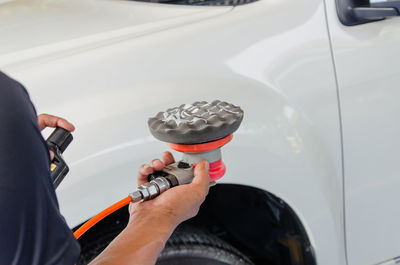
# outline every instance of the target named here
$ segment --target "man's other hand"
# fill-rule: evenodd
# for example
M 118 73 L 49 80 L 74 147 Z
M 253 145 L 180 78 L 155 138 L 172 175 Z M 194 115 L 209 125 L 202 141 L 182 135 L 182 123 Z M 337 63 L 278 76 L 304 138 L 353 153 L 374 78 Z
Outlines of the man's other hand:
M 56 127 L 60 127 L 68 131 L 73 132 L 75 129 L 74 125 L 69 122 L 65 119 L 53 115 L 45 114 L 41 114 L 37 116 L 38 122 L 38 124 L 41 131 L 48 127 L 54 128 Z M 52 150 L 49 150 L 50 157 L 50 161 L 53 161 L 54 157 L 54 154 Z
M 42 130 L 46 128 L 47 127 L 53 127 L 51 128 L 59 127 L 63 128 L 68 131 L 73 132 L 75 129 L 74 125 L 67 121 L 67 120 L 60 117 L 55 116 L 47 114 L 42 114 L 38 115 L 38 122 L 40 130 Z

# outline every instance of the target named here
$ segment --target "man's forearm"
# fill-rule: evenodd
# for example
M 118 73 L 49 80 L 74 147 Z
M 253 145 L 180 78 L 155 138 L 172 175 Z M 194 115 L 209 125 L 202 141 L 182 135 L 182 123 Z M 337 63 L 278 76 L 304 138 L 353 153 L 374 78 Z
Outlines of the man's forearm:
M 175 227 L 177 226 L 162 215 L 148 214 L 142 212 L 133 214 L 130 222 L 127 226 L 110 244 L 103 252 L 90 263 L 90 265 L 94 265 L 117 264 L 122 265 L 127 264 L 131 265 L 135 264 L 142 265 L 155 264 L 158 256 Z
M 167 191 L 155 199 L 141 203 L 131 204 L 129 208 L 130 212 L 130 220 L 128 225 L 90 265 L 97 265 L 114 264 L 123 265 L 125 264 L 150 265 L 155 263 L 166 242 L 178 224 L 196 215 L 208 192 L 210 179 L 208 173 L 208 162 L 202 161 L 195 167 L 193 183 L 177 186 L 172 189 Z M 173 158 L 170 153 L 166 153 L 166 158 L 162 158 L 169 164 L 173 162 Z M 152 172 L 142 172 L 139 176 L 138 182 L 144 181 L 144 177 Z M 152 170 L 160 170 L 163 168 L 151 167 Z M 157 161 L 152 160 L 152 164 L 156 164 Z M 158 165 L 162 162 L 158 160 Z M 141 167 L 145 171 L 146 167 Z

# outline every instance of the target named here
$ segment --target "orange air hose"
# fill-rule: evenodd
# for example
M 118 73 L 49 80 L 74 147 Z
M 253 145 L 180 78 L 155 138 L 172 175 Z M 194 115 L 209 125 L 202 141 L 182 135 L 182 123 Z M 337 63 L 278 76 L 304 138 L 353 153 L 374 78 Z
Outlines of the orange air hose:
M 80 236 L 81 236 L 89 229 L 104 218 L 110 214 L 126 205 L 127 205 L 132 201 L 132 197 L 128 196 L 107 208 L 92 218 L 85 223 L 78 229 L 74 232 L 74 235 L 77 240 Z

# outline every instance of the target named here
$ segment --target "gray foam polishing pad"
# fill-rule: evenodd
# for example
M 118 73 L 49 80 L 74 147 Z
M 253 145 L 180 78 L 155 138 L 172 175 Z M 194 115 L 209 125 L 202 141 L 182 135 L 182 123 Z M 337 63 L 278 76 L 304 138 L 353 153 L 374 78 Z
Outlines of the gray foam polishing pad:
M 216 100 L 210 103 L 203 101 L 194 102 L 193 104 L 184 104 L 177 107 L 168 109 L 164 112 L 160 112 L 154 117 L 148 118 L 148 125 L 151 132 L 155 138 L 165 142 L 181 144 L 196 144 L 213 141 L 224 137 L 236 131 L 240 125 L 244 114 L 241 108 L 226 102 Z

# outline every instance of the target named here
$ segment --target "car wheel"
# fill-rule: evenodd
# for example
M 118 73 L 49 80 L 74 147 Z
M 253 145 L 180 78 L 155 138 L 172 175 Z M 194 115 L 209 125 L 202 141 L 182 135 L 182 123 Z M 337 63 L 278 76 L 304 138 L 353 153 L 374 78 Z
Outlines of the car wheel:
M 243 254 L 226 242 L 211 234 L 200 230 L 183 226 L 177 228 L 167 242 L 157 261 L 156 265 L 247 265 L 253 265 L 253 263 Z M 82 246 L 81 256 L 77 264 L 82 265 L 87 264 L 103 251 L 103 250 L 122 230 L 127 225 L 123 222 L 111 220 L 107 225 L 107 232 L 103 231 L 88 235 L 81 244 Z
M 157 261 L 156 265 L 174 265 L 178 264 L 187 265 L 251 265 L 253 264 L 249 259 L 236 249 L 226 242 L 211 234 L 198 230 L 179 229 L 173 233 L 173 234 L 168 241 L 164 249 L 161 253 Z

